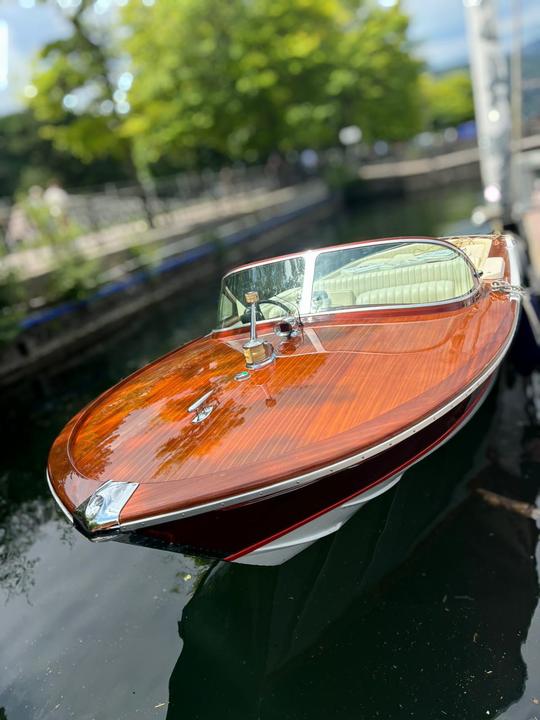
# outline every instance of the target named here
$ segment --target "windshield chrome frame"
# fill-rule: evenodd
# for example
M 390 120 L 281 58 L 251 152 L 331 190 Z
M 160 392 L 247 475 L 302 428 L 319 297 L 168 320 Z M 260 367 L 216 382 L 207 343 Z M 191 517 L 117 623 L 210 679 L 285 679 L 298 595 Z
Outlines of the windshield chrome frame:
M 239 272 L 289 259 L 304 258 L 304 278 L 300 302 L 298 307 L 300 317 L 332 315 L 338 313 L 344 313 L 399 309 L 438 307 L 458 303 L 464 303 L 478 294 L 481 286 L 480 274 L 466 253 L 460 248 L 445 238 L 407 237 L 376 239 L 309 250 L 246 264 L 233 269 L 223 276 L 222 282 L 228 277 Z M 410 244 L 417 244 L 436 245 L 453 250 L 457 255 L 462 257 L 471 271 L 473 279 L 473 286 L 469 292 L 450 299 L 426 303 L 389 304 L 379 305 L 361 305 L 338 307 L 326 310 L 312 311 L 311 304 L 316 260 L 320 254 L 352 249 L 359 247 Z M 216 328 L 212 332 L 221 332 L 234 330 L 249 326 L 242 325 L 223 328 Z M 257 325 L 270 322 L 270 319 L 258 320 Z M 477 237 L 485 237 L 484 234 Z

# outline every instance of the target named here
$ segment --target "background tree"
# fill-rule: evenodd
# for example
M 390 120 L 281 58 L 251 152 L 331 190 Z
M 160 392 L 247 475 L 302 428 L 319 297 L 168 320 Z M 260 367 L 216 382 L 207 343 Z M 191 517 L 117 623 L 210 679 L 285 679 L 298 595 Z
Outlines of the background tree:
M 272 152 L 308 148 L 321 149 L 337 145 L 339 129 L 350 124 L 360 125 L 365 141 L 407 139 L 421 128 L 419 83 L 420 63 L 412 57 L 407 39 L 408 19 L 397 6 L 385 10 L 364 0 L 356 3 L 345 0 L 159 0 L 152 6 L 132 2 L 105 22 L 95 15 L 93 0 L 83 0 L 63 12 L 72 29 L 71 36 L 45 45 L 37 60 L 33 83 L 37 91 L 29 104 L 44 137 L 60 152 L 69 152 L 83 162 L 111 158 L 127 175 L 142 177 L 151 163 L 156 173 L 190 167 L 203 167 L 241 159 L 248 162 L 264 161 Z M 128 34 L 121 48 L 118 37 Z
M 69 153 L 82 162 L 88 163 L 97 159 L 107 158 L 123 169 L 123 175 L 137 176 L 131 139 L 123 135 L 121 130 L 125 115 L 129 109 L 125 96 L 129 83 L 122 89 L 123 67 L 127 63 L 119 51 L 115 36 L 115 25 L 98 19 L 95 13 L 93 0 L 82 0 L 79 4 L 64 11 L 64 16 L 71 26 L 72 32 L 68 37 L 47 44 L 39 53 L 32 81 L 36 91 L 29 103 L 32 113 L 41 126 L 40 133 L 43 138 L 50 140 L 57 151 Z
M 440 129 L 456 125 L 474 118 L 474 110 L 472 86 L 471 79 L 468 71 L 464 69 L 450 72 L 443 75 L 435 76 L 428 73 L 423 73 L 420 79 L 422 94 L 424 98 L 424 109 L 426 125 L 431 129 Z
M 0 197 L 13 196 L 18 191 L 26 191 L 34 184 L 45 185 L 53 177 L 57 178 L 66 186 L 91 186 L 126 178 L 126 171 L 121 162 L 109 157 L 102 157 L 95 159 L 90 163 L 84 163 L 65 151 L 56 149 L 51 141 L 40 136 L 41 126 L 30 112 L 27 110 L 0 118 L 0 155 L 2 159 L 0 166 Z
M 273 151 L 336 146 L 340 128 L 353 124 L 361 126 L 365 140 L 408 138 L 420 129 L 419 63 L 411 57 L 407 39 L 408 20 L 398 7 L 386 9 L 339 0 L 227 0 L 159 0 L 150 8 L 134 3 L 123 9 L 123 20 L 132 31 L 125 45 L 131 57 L 135 80 L 130 96 L 132 110 L 121 131 L 134 140 L 140 162 L 155 162 L 165 157 L 179 165 L 194 166 L 227 158 L 261 162 Z

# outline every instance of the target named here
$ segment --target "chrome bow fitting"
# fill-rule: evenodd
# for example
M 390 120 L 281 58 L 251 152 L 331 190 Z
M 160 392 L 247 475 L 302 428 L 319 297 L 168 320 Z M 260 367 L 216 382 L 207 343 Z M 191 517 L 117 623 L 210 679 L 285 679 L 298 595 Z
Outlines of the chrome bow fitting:
M 107 530 L 113 530 L 119 528 L 120 518 L 120 513 L 138 486 L 139 483 L 115 481 L 107 481 L 102 485 L 89 497 L 76 508 L 73 519 L 88 533 L 95 533 Z
M 268 365 L 275 360 L 274 350 L 272 344 L 267 341 L 257 338 L 256 321 L 257 307 L 259 300 L 259 294 L 255 291 L 250 291 L 245 294 L 245 298 L 246 304 L 250 306 L 250 340 L 243 344 L 243 351 L 248 369 L 257 369 Z

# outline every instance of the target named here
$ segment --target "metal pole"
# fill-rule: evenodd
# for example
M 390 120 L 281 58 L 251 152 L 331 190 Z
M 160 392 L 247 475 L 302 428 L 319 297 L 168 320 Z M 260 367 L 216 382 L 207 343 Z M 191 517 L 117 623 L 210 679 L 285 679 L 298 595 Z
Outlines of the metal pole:
M 512 120 L 512 139 L 515 152 L 519 152 L 518 146 L 521 139 L 523 130 L 522 127 L 522 0 L 512 0 L 512 44 L 511 67 L 511 98 Z
M 512 196 L 514 207 L 518 212 L 523 209 L 517 204 L 524 199 L 525 192 L 524 187 L 523 169 L 520 162 L 520 143 L 523 131 L 522 110 L 522 0 L 512 0 L 512 48 L 510 68 L 511 76 L 511 104 L 512 126 Z
M 481 171 L 484 188 L 484 193 L 489 215 L 498 224 L 507 224 L 511 222 L 511 119 L 509 95 L 509 81 L 506 61 L 498 37 L 497 30 L 495 0 L 464 0 L 468 33 L 470 61 L 472 76 Z

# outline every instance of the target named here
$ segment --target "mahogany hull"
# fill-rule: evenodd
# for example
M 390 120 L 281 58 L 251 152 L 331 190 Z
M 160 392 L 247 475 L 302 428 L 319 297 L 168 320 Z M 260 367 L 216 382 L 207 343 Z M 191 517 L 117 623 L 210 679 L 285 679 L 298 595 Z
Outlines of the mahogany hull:
M 358 501 L 355 510 L 373 497 L 390 488 L 408 468 L 439 447 L 468 421 L 487 395 L 494 381 L 496 372 L 472 394 L 438 420 L 395 446 L 351 468 L 322 478 L 316 482 L 296 490 L 283 493 L 269 498 L 150 527 L 117 536 L 118 540 L 155 548 L 239 562 L 248 562 L 254 551 L 267 548 L 279 538 L 283 538 L 347 503 Z M 295 551 L 287 553 L 288 558 L 304 549 L 306 544 L 295 540 Z M 255 559 L 253 564 L 276 564 L 273 560 L 282 561 L 279 551 L 271 561 L 262 563 Z
M 51 491 L 65 515 L 93 540 L 119 539 L 238 561 L 287 536 L 302 540 L 302 529 L 324 534 L 324 518 L 335 529 L 361 504 L 391 485 L 405 469 L 436 447 L 464 423 L 485 393 L 513 340 L 520 311 L 519 296 L 511 289 L 520 282 L 513 239 L 503 236 L 489 240 L 490 258 L 499 268 L 499 287 L 475 274 L 475 287 L 460 301 L 380 308 L 369 306 L 302 315 L 301 330 L 284 341 L 275 335 L 273 321 L 262 319 L 258 336 L 274 343 L 273 363 L 248 373 L 242 348 L 249 336 L 247 327 L 223 328 L 168 354 L 120 382 L 76 415 L 59 435 L 49 454 L 48 475 Z

